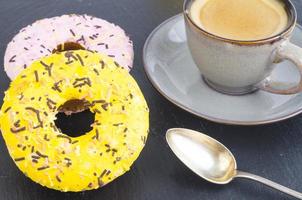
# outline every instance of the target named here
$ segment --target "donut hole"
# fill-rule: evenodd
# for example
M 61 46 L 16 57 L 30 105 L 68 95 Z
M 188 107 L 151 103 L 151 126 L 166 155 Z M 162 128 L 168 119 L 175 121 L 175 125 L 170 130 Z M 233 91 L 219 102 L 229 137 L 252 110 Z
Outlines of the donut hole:
M 60 44 L 54 49 L 53 49 L 52 53 L 61 52 L 73 50 L 86 50 L 86 48 L 84 48 L 81 44 L 74 42 L 66 42 L 62 44 Z
M 74 138 L 77 137 L 84 135 L 93 129 L 92 124 L 94 123 L 95 119 L 95 114 L 90 111 L 89 108 L 89 103 L 84 100 L 80 100 L 74 99 L 66 102 L 63 105 L 59 107 L 55 122 L 56 127 L 60 129 L 62 133 L 69 136 Z

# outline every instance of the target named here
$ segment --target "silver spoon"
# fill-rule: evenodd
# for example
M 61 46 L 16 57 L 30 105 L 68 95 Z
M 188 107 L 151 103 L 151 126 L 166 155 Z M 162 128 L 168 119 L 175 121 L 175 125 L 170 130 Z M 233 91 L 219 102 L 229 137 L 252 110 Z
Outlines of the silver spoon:
M 198 175 L 208 181 L 217 184 L 226 184 L 230 182 L 235 178 L 245 178 L 260 182 L 270 187 L 280 191 L 297 198 L 298 199 L 302 199 L 302 193 L 293 190 L 281 185 L 259 176 L 237 170 L 237 166 L 236 161 L 232 153 L 222 144 L 216 140 L 206 135 L 199 132 L 187 129 L 176 128 L 167 130 L 166 137 L 167 141 L 170 147 L 177 157 L 189 168 Z

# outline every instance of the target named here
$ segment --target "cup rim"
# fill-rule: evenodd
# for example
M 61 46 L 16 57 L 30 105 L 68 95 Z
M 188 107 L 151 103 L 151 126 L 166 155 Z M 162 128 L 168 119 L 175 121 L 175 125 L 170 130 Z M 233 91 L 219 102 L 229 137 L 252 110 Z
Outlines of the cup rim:
M 283 31 L 276 35 L 267 38 L 255 40 L 238 40 L 225 38 L 211 33 L 200 27 L 194 22 L 190 16 L 188 8 L 189 8 L 191 4 L 191 3 L 196 0 L 185 0 L 183 6 L 183 13 L 187 22 L 189 22 L 196 29 L 201 33 L 207 36 L 217 40 L 229 43 L 241 45 L 256 45 L 268 43 L 272 43 L 276 41 L 286 37 L 287 36 L 294 30 L 295 25 L 297 21 L 297 12 L 295 7 L 291 1 L 292 0 L 282 0 L 280 1 L 284 2 L 291 18 L 289 21 L 288 26 Z

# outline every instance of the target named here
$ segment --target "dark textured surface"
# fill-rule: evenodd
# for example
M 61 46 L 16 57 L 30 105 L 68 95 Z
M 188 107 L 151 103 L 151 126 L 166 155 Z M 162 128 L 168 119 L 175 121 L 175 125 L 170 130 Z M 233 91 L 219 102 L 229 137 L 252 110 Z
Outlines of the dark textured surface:
M 291 199 L 286 196 L 255 183 L 239 179 L 226 186 L 219 186 L 208 183 L 197 177 L 177 160 L 166 144 L 164 136 L 166 129 L 173 127 L 183 127 L 195 129 L 208 134 L 221 141 L 232 150 L 238 161 L 239 168 L 271 179 L 298 190 L 302 191 L 302 119 L 301 115 L 283 122 L 264 126 L 250 127 L 228 126 L 217 124 L 195 117 L 176 107 L 159 95 L 151 85 L 145 76 L 141 57 L 144 42 L 150 32 L 159 24 L 166 19 L 182 11 L 182 0 L 0 0 L 0 63 L 3 63 L 3 58 L 6 45 L 20 28 L 41 18 L 50 17 L 67 13 L 85 13 L 97 16 L 118 24 L 126 30 L 134 41 L 135 47 L 135 67 L 131 74 L 135 77 L 147 99 L 151 111 L 150 120 L 150 134 L 146 147 L 130 172 L 126 174 L 104 188 L 95 191 L 78 193 L 63 193 L 41 187 L 28 179 L 18 170 L 9 156 L 2 137 L 0 137 L 0 200 L 48 200 L 52 199 L 93 200 L 99 199 L 108 200 L 197 200 L 206 199 L 210 200 L 223 199 L 246 200 L 265 199 L 284 200 Z M 3 92 L 7 89 L 9 82 L 1 66 L 0 82 L 1 90 L 0 99 L 3 100 Z M 300 15 L 299 22 L 302 23 L 302 4 L 301 0 L 294 1 Z

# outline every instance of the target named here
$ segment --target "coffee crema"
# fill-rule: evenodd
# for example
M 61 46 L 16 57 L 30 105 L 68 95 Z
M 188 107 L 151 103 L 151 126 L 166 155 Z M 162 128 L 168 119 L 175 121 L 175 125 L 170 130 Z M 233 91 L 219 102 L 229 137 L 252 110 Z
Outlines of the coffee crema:
M 244 40 L 242 41 L 264 39 L 278 34 L 284 30 L 287 27 L 289 18 L 284 5 L 280 0 L 197 0 L 193 1 L 189 12 L 192 19 L 197 26 L 213 34 L 224 38 L 236 40 Z

